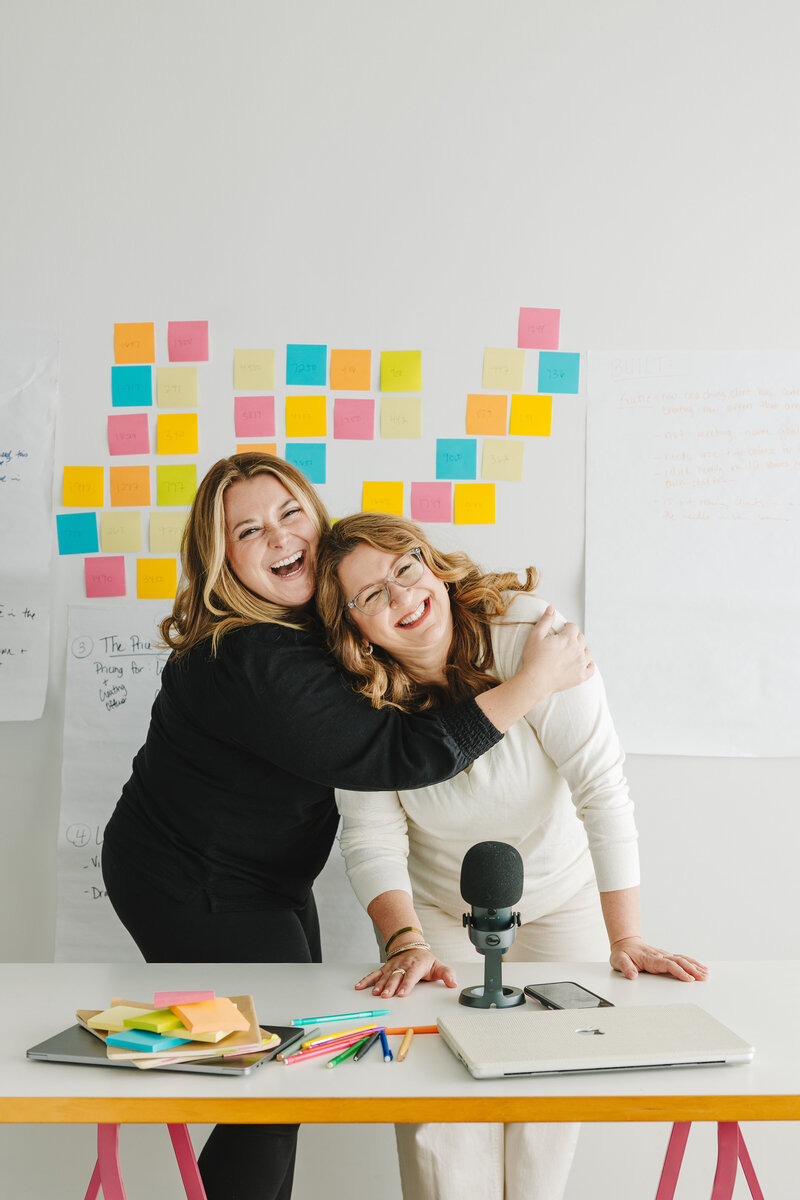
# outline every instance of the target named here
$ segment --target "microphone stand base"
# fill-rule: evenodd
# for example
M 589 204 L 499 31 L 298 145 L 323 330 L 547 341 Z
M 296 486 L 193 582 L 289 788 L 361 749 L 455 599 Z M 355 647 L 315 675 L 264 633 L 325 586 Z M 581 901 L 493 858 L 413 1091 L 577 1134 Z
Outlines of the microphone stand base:
M 525 997 L 521 989 L 505 985 L 500 989 L 492 989 L 488 990 L 483 986 L 476 986 L 463 989 L 459 997 L 459 1003 L 466 1006 L 478 1008 L 501 1008 L 518 1006 L 525 1003 Z

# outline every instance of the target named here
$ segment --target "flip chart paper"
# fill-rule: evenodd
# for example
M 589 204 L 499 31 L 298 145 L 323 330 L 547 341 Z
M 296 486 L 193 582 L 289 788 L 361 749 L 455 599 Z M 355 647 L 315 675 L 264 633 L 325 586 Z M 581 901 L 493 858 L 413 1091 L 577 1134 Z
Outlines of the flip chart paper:
M 157 454 L 162 455 L 190 455 L 198 453 L 198 419 L 196 413 L 180 414 L 158 414 L 157 419 Z
M 138 552 L 142 550 L 142 521 L 140 511 L 132 512 L 117 511 L 100 513 L 100 548 L 106 553 L 115 551 L 120 553 L 131 552 Z
M 444 523 L 452 521 L 452 484 L 448 482 L 412 482 L 411 487 L 411 514 L 412 520 L 431 523 Z
M 374 413 L 375 403 L 373 398 L 337 398 L 334 402 L 334 438 L 352 440 L 372 440 L 374 436 Z
M 523 458 L 524 442 L 508 439 L 485 439 L 483 447 L 481 478 L 489 480 L 518 481 L 522 479 L 523 471 Z
M 148 507 L 151 501 L 150 482 L 150 466 L 144 466 L 114 467 L 109 467 L 110 488 L 111 507 Z
M 155 362 L 155 339 L 153 323 L 119 323 L 114 325 L 114 348 L 116 364 L 150 364 Z
M 86 557 L 85 562 L 85 588 L 87 598 L 121 596 L 126 595 L 125 578 L 125 563 L 124 556 Z
M 485 348 L 484 355 L 482 385 L 485 390 L 495 389 L 508 392 L 514 390 L 521 389 L 524 385 L 525 351 L 521 349 Z
M 251 396 L 235 396 L 234 401 L 234 429 L 237 437 L 246 437 L 275 436 L 275 403 L 273 395 L 253 395 Z
M 323 393 L 310 395 L 291 395 L 286 397 L 286 437 L 325 437 L 327 432 L 326 397 Z
M 580 358 L 579 353 L 554 353 L 541 351 L 539 355 L 538 386 L 540 392 L 577 394 L 579 390 Z
M 143 407 L 152 406 L 152 368 L 148 365 L 133 365 L 127 366 L 113 365 L 111 369 L 112 407 Z
M 208 321 L 169 321 L 168 326 L 168 356 L 171 362 L 203 362 L 208 361 Z
M 506 395 L 469 394 L 467 400 L 466 434 L 477 435 L 504 436 L 508 429 L 508 399 Z
M 454 524 L 495 524 L 495 490 L 494 483 L 454 484 Z
M 236 446 L 236 453 L 259 452 L 273 455 L 277 455 L 277 443 L 270 443 L 254 442 L 252 443 L 238 443 Z
M 422 410 L 420 397 L 395 396 L 384 396 L 381 400 L 381 438 L 420 438 L 422 434 Z
M 286 461 L 297 467 L 313 484 L 324 484 L 326 480 L 326 445 L 322 443 L 287 443 L 285 456 Z
M 436 473 L 437 479 L 475 479 L 477 467 L 477 442 L 473 439 L 445 439 L 439 438 L 436 443 Z
M 332 389 L 347 391 L 370 390 L 371 384 L 371 350 L 353 350 L 331 349 L 330 384 Z
M 156 467 L 157 489 L 157 502 L 159 506 L 190 505 L 194 498 L 197 488 L 196 464 L 185 465 L 160 465 Z
M 150 516 L 149 529 L 149 549 L 152 554 L 159 554 L 180 553 L 181 541 L 188 516 L 188 512 L 152 512 Z
M 408 351 L 385 351 L 381 352 L 380 385 L 382 391 L 419 392 L 422 388 L 421 351 L 416 350 Z
M 249 391 L 264 389 L 272 389 L 274 385 L 274 361 L 275 353 L 273 349 L 235 349 L 234 354 L 234 372 L 233 385 L 236 390 Z
M 362 498 L 362 511 L 372 511 L 392 513 L 398 515 L 403 515 L 403 481 L 365 481 L 363 485 Z
M 547 308 L 528 308 L 522 307 L 519 312 L 518 333 L 518 347 L 544 350 L 559 350 L 560 310 Z
M 142 599 L 173 599 L 177 588 L 177 566 L 175 558 L 159 558 L 145 559 L 141 558 L 136 561 L 137 581 L 137 598 Z
M 117 414 L 108 416 L 108 437 L 109 451 L 111 455 L 145 454 L 150 450 L 149 428 L 147 414 Z
M 286 356 L 286 386 L 325 386 L 327 381 L 327 346 L 314 344 L 288 344 Z
M 63 472 L 62 507 L 91 507 L 102 508 L 104 501 L 104 468 L 92 466 L 65 466 Z
M 182 367 L 157 367 L 156 372 L 156 385 L 157 403 L 160 408 L 196 408 L 198 403 L 198 375 L 196 366 Z
M 514 436 L 530 436 L 549 437 L 551 433 L 552 407 L 552 396 L 542 395 L 513 394 L 511 398 L 511 411 L 509 431 Z
M 97 518 L 94 512 L 74 514 L 59 514 L 56 518 L 59 555 L 91 553 L 98 551 Z

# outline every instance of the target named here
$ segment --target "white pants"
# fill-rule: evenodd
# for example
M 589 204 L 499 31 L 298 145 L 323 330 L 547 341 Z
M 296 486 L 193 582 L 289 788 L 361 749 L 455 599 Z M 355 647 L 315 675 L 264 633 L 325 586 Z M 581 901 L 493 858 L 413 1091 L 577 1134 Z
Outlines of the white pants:
M 575 1123 L 430 1123 L 395 1125 L 404 1200 L 518 1200 L 561 1200 L 576 1148 L 579 1126 Z M 505 956 L 505 961 L 538 961 L 599 960 L 609 953 L 596 885 L 592 882 L 560 909 L 518 929 L 515 941 Z M 433 907 L 415 905 L 427 940 L 438 958 L 447 964 L 468 959 L 475 952 L 460 921 Z

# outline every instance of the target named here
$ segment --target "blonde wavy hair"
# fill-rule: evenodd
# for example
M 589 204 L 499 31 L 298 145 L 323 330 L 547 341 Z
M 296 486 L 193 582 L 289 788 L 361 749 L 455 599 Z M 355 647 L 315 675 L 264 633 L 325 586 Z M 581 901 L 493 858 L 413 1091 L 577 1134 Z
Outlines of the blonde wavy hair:
M 418 711 L 472 697 L 499 682 L 489 673 L 494 661 L 490 632 L 493 619 L 506 611 L 512 599 L 503 593 L 532 592 L 538 583 L 538 571 L 528 566 L 523 584 L 515 573 L 484 572 L 464 552 L 443 552 L 432 546 L 421 527 L 405 518 L 383 513 L 363 512 L 340 519 L 321 540 L 316 564 L 316 604 L 332 653 L 350 675 L 352 688 L 369 699 L 373 707 L 393 706 L 404 711 Z M 453 635 L 446 668 L 447 684 L 441 687 L 416 681 L 401 663 L 377 646 L 369 650 L 346 605 L 350 598 L 343 593 L 338 574 L 340 563 L 362 542 L 397 558 L 419 546 L 425 566 L 448 585 L 453 621 Z
M 331 527 L 329 517 L 317 493 L 300 471 L 283 460 L 265 453 L 248 452 L 221 459 L 210 468 L 199 487 L 190 511 L 181 544 L 182 573 L 172 612 L 159 626 L 164 643 L 179 656 L 210 636 L 214 655 L 223 636 L 236 628 L 266 622 L 297 629 L 308 628 L 316 622 L 312 606 L 295 609 L 275 604 L 259 596 L 243 585 L 230 567 L 226 555 L 224 493 L 231 485 L 267 474 L 276 478 L 298 502 L 321 536 Z

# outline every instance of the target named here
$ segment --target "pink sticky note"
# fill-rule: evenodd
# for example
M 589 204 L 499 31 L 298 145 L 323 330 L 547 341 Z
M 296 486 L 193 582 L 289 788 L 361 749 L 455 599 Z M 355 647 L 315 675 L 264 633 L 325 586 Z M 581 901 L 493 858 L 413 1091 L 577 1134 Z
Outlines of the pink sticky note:
M 208 361 L 208 321 L 169 321 L 168 326 L 168 354 L 170 362 L 193 362 Z
M 85 558 L 85 580 L 86 594 L 87 598 L 121 596 L 126 596 L 125 575 L 125 564 L 124 555 L 114 556 L 89 557 Z
M 374 411 L 375 403 L 373 398 L 356 398 L 352 399 L 338 398 L 334 402 L 334 439 L 367 440 L 374 440 Z
M 520 308 L 518 330 L 518 347 L 551 350 L 557 350 L 559 346 L 560 316 L 560 309 L 528 308 Z
M 111 455 L 146 454 L 150 452 L 149 426 L 147 414 L 123 414 L 108 415 L 108 437 L 109 451 Z
M 274 395 L 254 395 L 252 396 L 235 396 L 234 401 L 234 412 L 235 434 L 239 437 L 268 436 L 275 436 L 275 416 Z
M 450 482 L 411 483 L 411 514 L 412 520 L 424 522 L 452 522 L 452 486 Z
M 160 1009 L 175 1004 L 197 1003 L 207 1001 L 212 1001 L 216 998 L 214 991 L 173 991 L 171 992 L 158 992 L 154 994 L 154 1009 Z

